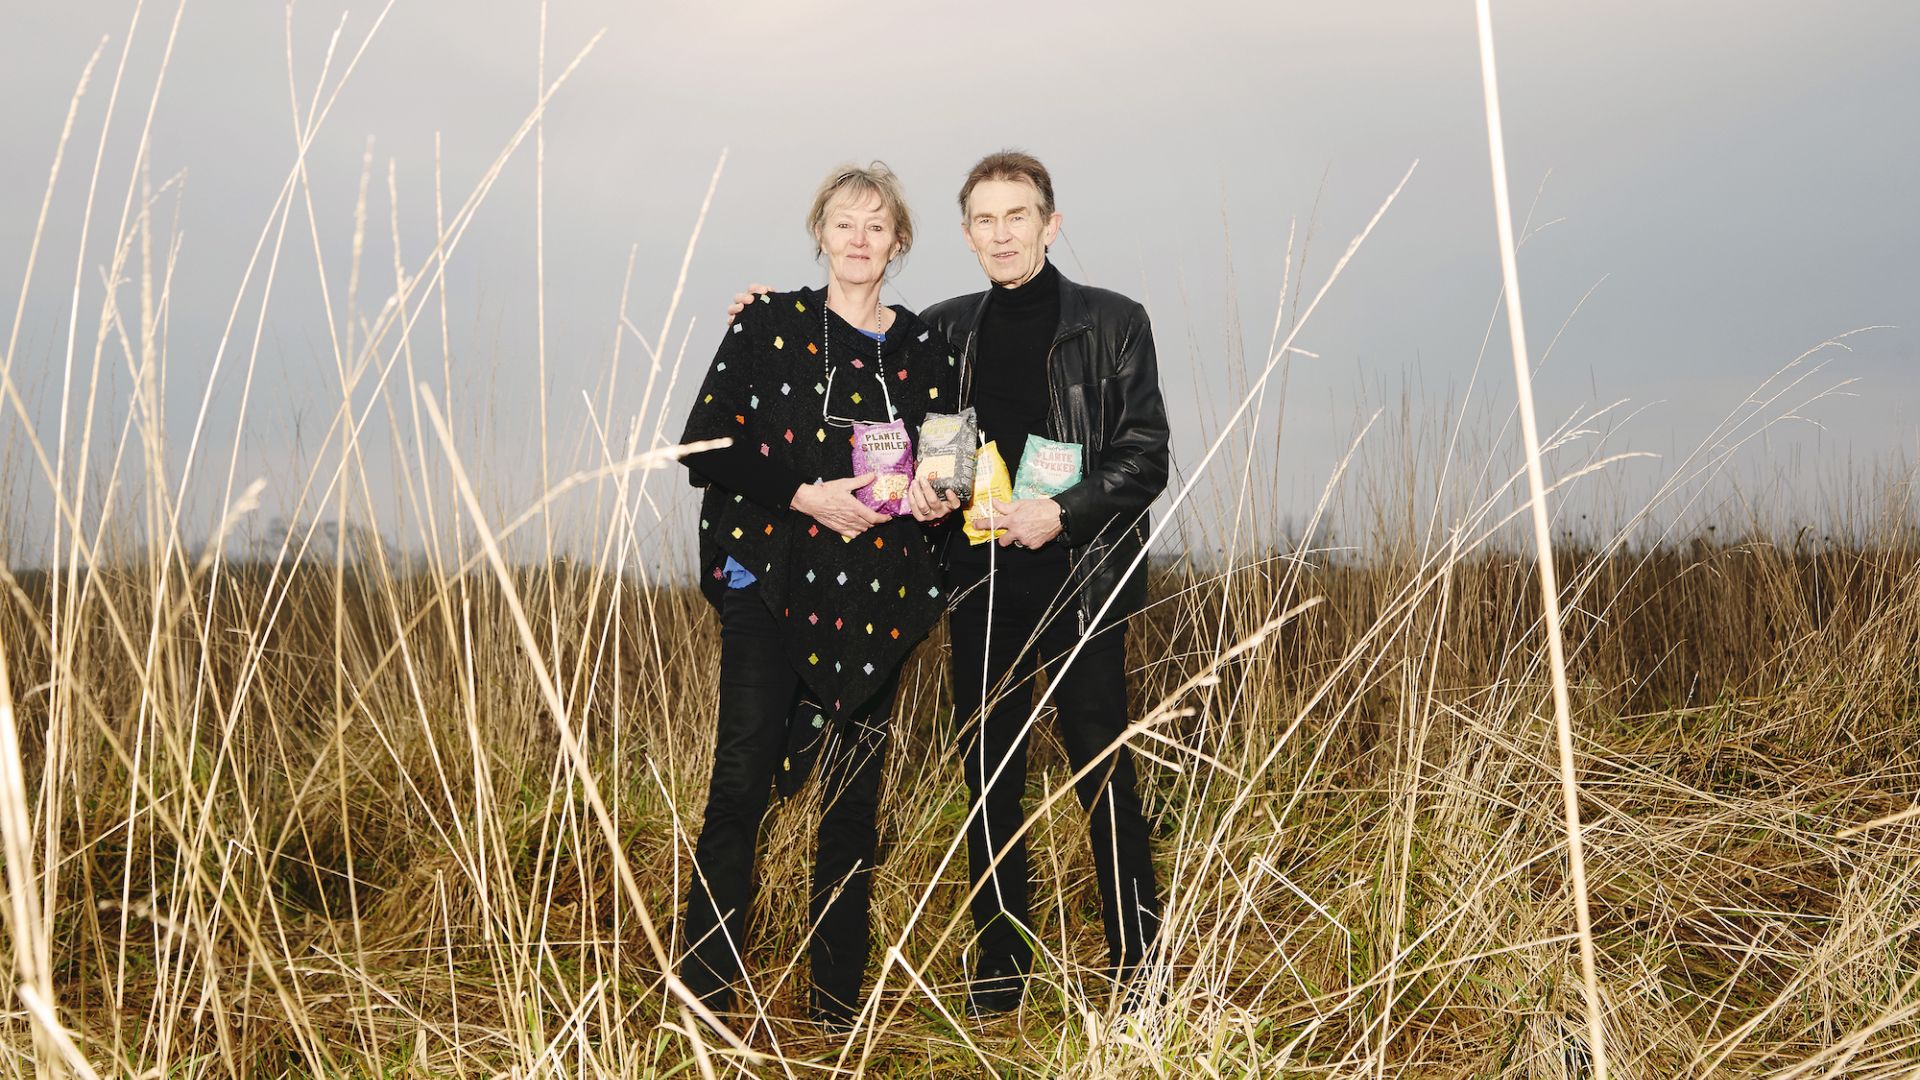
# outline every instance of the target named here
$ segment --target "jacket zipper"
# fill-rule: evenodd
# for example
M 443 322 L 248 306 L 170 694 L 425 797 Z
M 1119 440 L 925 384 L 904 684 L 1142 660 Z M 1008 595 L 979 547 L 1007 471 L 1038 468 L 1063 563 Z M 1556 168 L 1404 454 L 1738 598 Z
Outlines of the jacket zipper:
M 1087 332 L 1086 328 L 1076 328 L 1068 333 L 1057 337 L 1047 351 L 1045 362 L 1045 373 L 1048 391 L 1050 414 L 1055 435 L 1064 438 L 1066 434 L 1065 416 L 1058 397 L 1053 362 L 1053 357 L 1059 345 L 1067 340 Z M 1094 434 L 1091 424 L 1087 433 L 1090 440 Z
M 964 408 L 971 404 L 971 385 L 975 361 L 975 339 L 977 331 L 969 329 L 963 353 L 962 382 L 959 408 Z
M 1064 412 L 1060 407 L 1053 367 L 1053 355 L 1061 339 L 1057 339 L 1049 346 L 1044 363 L 1044 369 L 1048 393 L 1050 417 L 1055 437 L 1060 437 L 1065 435 Z

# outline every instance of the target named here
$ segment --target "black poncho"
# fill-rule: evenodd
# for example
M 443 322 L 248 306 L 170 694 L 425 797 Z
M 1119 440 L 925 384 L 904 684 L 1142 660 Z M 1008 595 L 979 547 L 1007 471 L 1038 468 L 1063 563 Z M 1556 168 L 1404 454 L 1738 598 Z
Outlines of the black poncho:
M 852 430 L 824 417 L 886 422 L 888 396 L 915 439 L 926 413 L 951 409 L 957 394 L 957 365 L 949 344 L 901 307 L 882 347 L 827 310 L 824 289 L 761 295 L 730 326 L 697 395 L 682 442 L 727 437 L 766 460 L 770 469 L 787 470 L 808 482 L 852 476 Z M 910 515 L 894 518 L 849 541 L 797 511 L 763 504 L 712 483 L 702 500 L 699 539 L 702 590 L 716 605 L 726 586 L 723 564 L 729 555 L 758 577 L 763 597 L 785 630 L 789 657 L 811 691 L 837 720 L 855 715 L 938 619 L 946 604 L 934 554 L 925 531 Z M 831 407 L 826 409 L 828 355 L 835 369 Z

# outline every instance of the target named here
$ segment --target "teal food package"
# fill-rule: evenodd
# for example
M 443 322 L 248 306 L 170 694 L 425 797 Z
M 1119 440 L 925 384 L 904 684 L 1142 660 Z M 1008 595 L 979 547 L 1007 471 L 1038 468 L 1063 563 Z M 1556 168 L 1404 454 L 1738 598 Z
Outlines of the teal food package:
M 1076 484 L 1081 480 L 1083 447 L 1077 443 L 1056 441 L 1036 436 L 1029 436 L 1013 484 L 1013 497 L 1017 500 L 1053 497 Z
M 953 494 L 965 505 L 972 493 L 978 442 L 978 430 L 974 409 L 969 407 L 956 414 L 928 414 L 922 424 L 918 441 L 918 459 L 915 477 L 928 477 L 936 495 Z

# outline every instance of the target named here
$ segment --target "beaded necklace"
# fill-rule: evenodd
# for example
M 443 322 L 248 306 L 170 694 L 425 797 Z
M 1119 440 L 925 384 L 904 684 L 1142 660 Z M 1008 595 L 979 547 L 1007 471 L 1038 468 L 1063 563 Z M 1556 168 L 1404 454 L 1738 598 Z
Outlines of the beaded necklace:
M 822 305 L 822 358 L 826 389 L 823 396 L 822 417 L 827 424 L 835 426 L 851 426 L 855 423 L 866 422 L 832 416 L 829 411 L 835 372 L 830 360 L 831 342 L 830 309 L 823 300 Z M 876 376 L 880 384 L 888 411 L 888 423 L 897 420 L 897 414 L 891 401 L 884 365 L 884 333 L 881 328 L 883 315 L 881 302 L 876 296 L 875 330 L 876 338 Z

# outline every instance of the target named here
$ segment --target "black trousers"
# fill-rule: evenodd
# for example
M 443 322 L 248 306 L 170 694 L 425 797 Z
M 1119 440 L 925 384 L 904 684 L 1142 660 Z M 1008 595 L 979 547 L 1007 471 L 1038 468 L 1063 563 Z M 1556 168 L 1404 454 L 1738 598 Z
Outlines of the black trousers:
M 801 697 L 802 682 L 786 656 L 781 631 L 755 585 L 727 592 L 721 606 L 722 646 L 718 719 L 712 776 L 685 909 L 685 938 L 689 949 L 681 963 L 681 980 L 717 1011 L 732 1008 L 732 983 L 743 979 L 746 916 L 752 902 L 758 830 L 769 803 L 773 780 L 786 755 L 788 719 Z M 823 807 L 811 890 L 809 947 L 815 1015 L 846 1019 L 857 1006 L 869 950 L 870 886 L 877 838 L 876 811 L 896 674 L 856 720 L 835 727 L 821 753 Z
M 1022 733 L 1031 711 L 1036 670 L 1056 671 L 1080 636 L 1074 604 L 1048 618 L 1062 579 L 1059 571 L 1023 574 L 1018 556 L 997 572 L 991 590 L 980 569 L 956 565 L 950 585 L 960 598 L 951 616 L 953 698 L 963 725 L 963 770 L 974 804 L 984 809 L 970 818 L 966 837 L 973 882 L 987 882 L 972 901 L 982 975 L 1020 975 L 1030 971 L 1029 874 L 1025 837 L 1019 838 L 994 870 L 988 867 L 1023 823 L 1027 741 Z M 1077 783 L 1076 793 L 1088 816 L 1110 960 L 1121 978 L 1140 962 L 1158 935 L 1160 908 L 1147 828 L 1138 795 L 1132 754 L 1122 744 Z M 1056 707 L 1059 735 L 1075 772 L 1106 751 L 1128 724 L 1123 623 L 1096 634 L 1057 682 L 1049 703 Z M 984 685 L 988 710 L 980 716 Z

